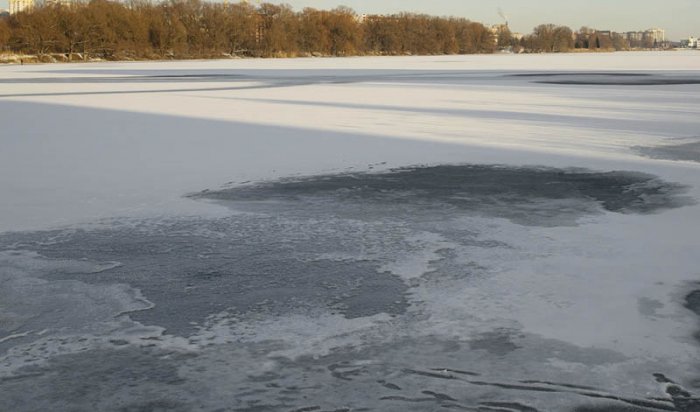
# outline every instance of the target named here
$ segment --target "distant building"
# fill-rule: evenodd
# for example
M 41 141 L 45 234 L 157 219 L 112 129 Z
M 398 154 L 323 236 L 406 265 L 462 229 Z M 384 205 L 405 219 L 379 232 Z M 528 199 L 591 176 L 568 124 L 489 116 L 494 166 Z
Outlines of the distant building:
M 645 36 L 646 36 L 658 44 L 663 43 L 666 41 L 665 34 L 665 30 L 657 28 L 653 28 L 644 32 Z
M 502 33 L 508 33 L 510 32 L 509 28 L 507 24 L 497 24 L 489 27 L 489 31 L 491 34 L 493 39 L 494 45 L 498 45 L 498 42 L 500 37 Z
M 57 5 L 64 6 L 69 6 L 72 4 L 72 0 L 45 0 L 45 4 L 48 5 L 54 5 L 59 6 Z
M 631 47 L 636 48 L 655 48 L 666 47 L 668 44 L 666 38 L 664 29 L 657 28 L 653 28 L 645 31 L 634 31 L 622 33 L 623 37 L 627 40 Z
M 680 45 L 683 48 L 688 48 L 697 49 L 698 47 L 698 39 L 692 36 L 687 39 L 681 40 Z
M 636 42 L 642 42 L 644 38 L 644 32 L 638 31 L 634 31 L 630 32 L 626 32 L 625 35 L 626 39 L 631 43 Z
M 15 14 L 23 11 L 28 10 L 34 7 L 34 0 L 9 0 L 9 14 Z

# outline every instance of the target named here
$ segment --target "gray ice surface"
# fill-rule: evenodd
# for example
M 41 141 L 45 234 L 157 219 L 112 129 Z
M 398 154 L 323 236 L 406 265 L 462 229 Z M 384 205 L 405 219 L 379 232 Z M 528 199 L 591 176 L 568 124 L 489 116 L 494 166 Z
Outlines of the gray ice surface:
M 472 225 L 473 219 L 501 219 L 526 228 L 575 228 L 583 218 L 610 213 L 635 215 L 657 213 L 691 204 L 683 186 L 642 173 L 475 165 L 446 165 L 397 169 L 379 173 L 331 174 L 248 184 L 217 190 L 206 190 L 190 196 L 226 204 L 235 212 L 224 218 L 115 219 L 84 228 L 1 234 L 0 328 L 0 410 L 234 411 L 417 411 L 451 409 L 481 411 L 698 411 L 697 388 L 684 389 L 694 376 L 683 376 L 683 385 L 671 381 L 661 360 L 636 361 L 622 352 L 573 344 L 532 334 L 516 325 L 494 325 L 464 338 L 446 330 L 427 333 L 420 328 L 443 321 L 425 307 L 439 303 L 425 299 L 474 282 L 488 282 L 500 260 L 521 252 L 489 231 L 496 227 Z M 401 265 L 424 252 L 424 239 L 438 238 L 443 246 L 424 257 L 426 268 L 414 274 Z M 608 366 L 619 365 L 635 380 L 610 379 Z M 687 295 L 687 307 L 697 313 L 696 295 Z M 478 258 L 480 252 L 492 254 L 492 260 Z M 570 367 L 553 367 L 553 359 Z

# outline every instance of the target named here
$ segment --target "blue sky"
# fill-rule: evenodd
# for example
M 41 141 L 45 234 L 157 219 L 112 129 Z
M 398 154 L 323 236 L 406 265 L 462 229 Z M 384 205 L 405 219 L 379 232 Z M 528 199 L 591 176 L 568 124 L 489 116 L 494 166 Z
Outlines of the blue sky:
M 473 20 L 491 24 L 501 22 L 497 12 L 499 6 L 509 17 L 512 30 L 526 33 L 531 31 L 534 26 L 541 23 L 554 23 L 567 25 L 575 29 L 585 25 L 596 28 L 622 31 L 639 30 L 654 27 L 664 28 L 671 39 L 678 40 L 689 35 L 700 36 L 700 0 L 585 0 L 581 1 L 549 0 L 353 0 L 267 0 L 273 3 L 286 3 L 298 10 L 308 7 L 327 9 L 342 5 L 348 6 L 360 13 L 390 13 L 402 11 L 410 11 L 438 15 L 449 15 L 469 18 Z M 7 8 L 7 0 L 0 0 L 0 8 Z

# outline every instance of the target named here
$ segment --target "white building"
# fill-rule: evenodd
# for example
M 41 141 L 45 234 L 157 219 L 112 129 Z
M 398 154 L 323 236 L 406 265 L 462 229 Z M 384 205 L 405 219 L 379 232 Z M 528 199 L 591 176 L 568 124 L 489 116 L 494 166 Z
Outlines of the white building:
M 507 24 L 497 24 L 495 25 L 490 26 L 489 31 L 491 33 L 493 40 L 494 45 L 498 45 L 499 38 L 502 33 L 511 33 Z
M 690 48 L 697 49 L 698 47 L 698 39 L 691 36 L 687 39 L 681 40 L 681 47 L 686 48 Z
M 666 41 L 665 34 L 665 29 L 653 28 L 646 31 L 645 34 L 647 36 L 651 39 L 656 43 L 662 43 Z
M 657 28 L 653 28 L 645 31 L 635 31 L 623 33 L 623 35 L 628 41 L 631 47 L 636 48 L 643 48 L 662 47 L 667 43 L 664 29 Z
M 18 13 L 33 8 L 34 4 L 34 0 L 9 0 L 9 13 L 12 14 Z
M 71 0 L 45 0 L 45 5 L 49 5 L 58 6 L 58 5 L 63 6 L 71 6 L 72 3 Z

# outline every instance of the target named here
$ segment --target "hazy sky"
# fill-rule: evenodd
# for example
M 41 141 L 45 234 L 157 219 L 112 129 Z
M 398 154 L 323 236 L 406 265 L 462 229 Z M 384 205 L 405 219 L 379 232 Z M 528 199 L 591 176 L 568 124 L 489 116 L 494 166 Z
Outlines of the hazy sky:
M 348 6 L 360 13 L 390 13 L 402 11 L 410 11 L 438 15 L 447 15 L 463 17 L 489 24 L 501 22 L 497 12 L 499 6 L 509 17 L 511 28 L 515 31 L 526 33 L 531 31 L 534 26 L 541 23 L 554 23 L 567 25 L 574 29 L 584 26 L 621 31 L 639 30 L 655 27 L 665 28 L 670 39 L 677 40 L 691 35 L 700 36 L 700 0 L 585 0 L 581 1 L 561 0 L 374 0 L 267 0 L 274 3 L 286 3 L 298 10 L 308 7 L 327 9 L 342 5 Z M 0 0 L 0 8 L 7 8 L 7 0 Z
M 499 7 L 508 15 L 513 31 L 530 32 L 535 25 L 542 23 L 554 23 L 567 25 L 575 29 L 585 25 L 597 28 L 621 31 L 639 30 L 654 27 L 665 28 L 671 39 L 676 40 L 691 35 L 700 36 L 700 0 L 585 0 L 581 1 L 561 0 L 385 0 L 287 0 L 285 1 L 270 1 L 276 3 L 288 3 L 298 10 L 308 6 L 322 9 L 333 8 L 340 4 L 348 6 L 360 13 L 388 13 L 402 11 L 413 11 L 436 15 L 450 15 L 464 17 L 477 21 L 492 24 L 500 21 L 497 11 Z

